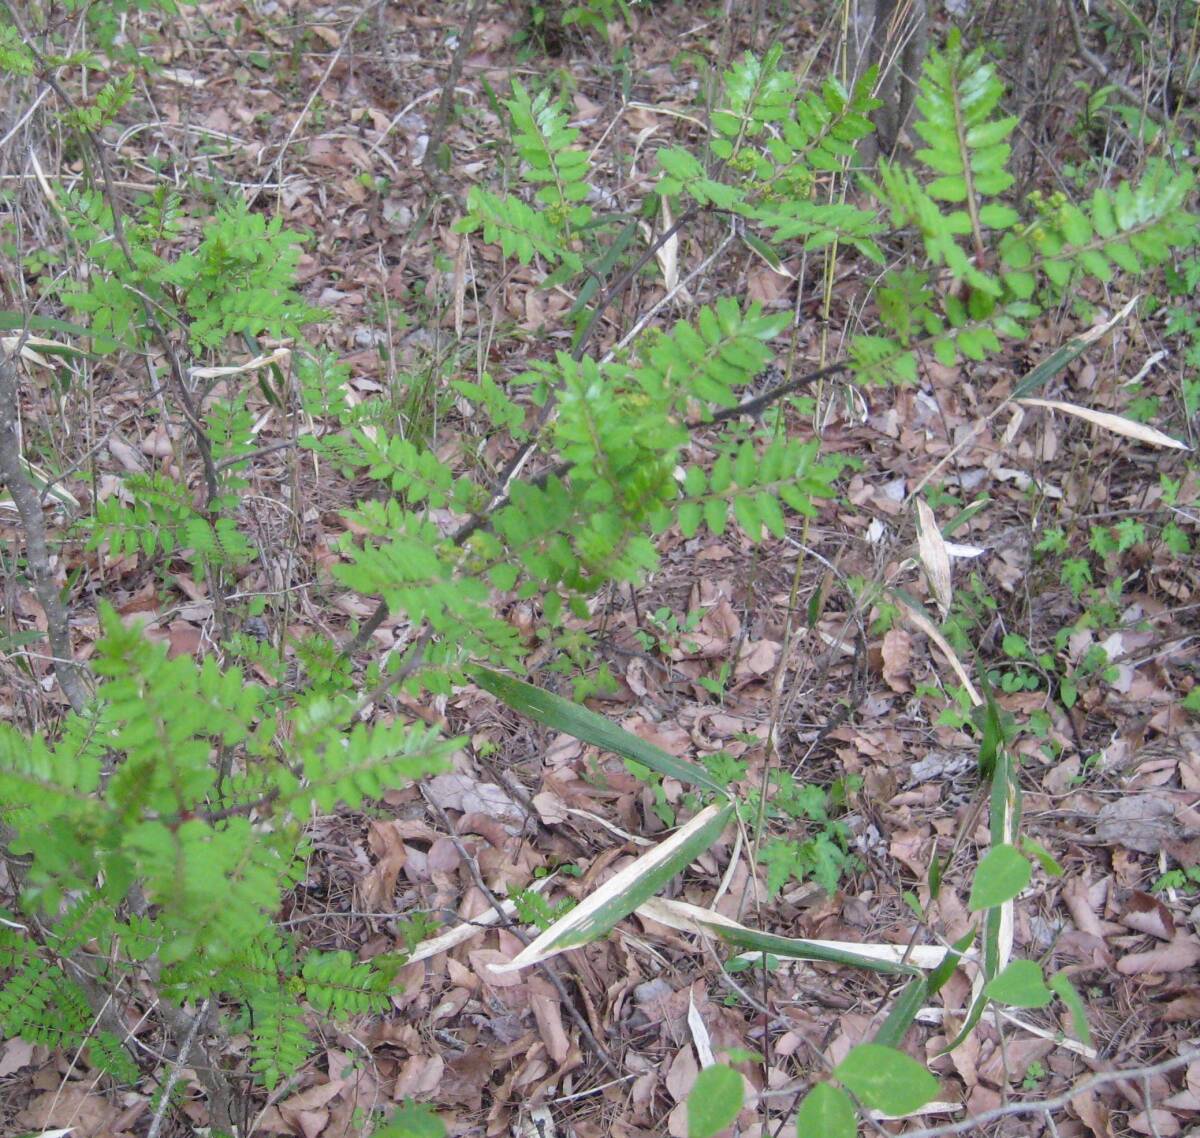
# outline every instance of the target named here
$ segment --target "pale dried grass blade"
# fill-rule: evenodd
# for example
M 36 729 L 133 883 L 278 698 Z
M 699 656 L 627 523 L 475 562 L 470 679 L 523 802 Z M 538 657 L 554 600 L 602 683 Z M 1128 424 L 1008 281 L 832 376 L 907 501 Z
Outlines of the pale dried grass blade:
M 687 1015 L 687 1020 L 701 1068 L 706 1068 L 714 1065 L 716 1061 L 712 1046 L 710 1034 L 695 1004 L 693 993 L 689 992 L 689 1003 Z
M 952 600 L 952 581 L 949 554 L 932 509 L 923 499 L 917 499 L 916 504 L 918 536 L 918 549 L 928 582 L 943 618 L 948 614 Z
M 1190 450 L 1186 444 L 1152 427 L 1112 413 L 1100 411 L 1061 401 L 1036 398 L 1026 398 L 1020 401 L 1025 405 L 1040 407 L 1072 415 L 1121 436 L 1128 437 L 1150 445 L 1175 449 Z
M 277 363 L 283 369 L 290 367 L 291 349 L 284 347 L 280 347 L 266 355 L 260 355 L 243 364 L 200 368 L 189 368 L 188 373 L 191 378 L 203 379 L 218 378 L 246 373 Z
M 467 923 L 461 924 L 447 932 L 420 942 L 406 957 L 407 964 L 417 962 L 447 951 L 475 938 L 500 919 L 500 914 L 494 909 L 488 909 Z M 557 875 L 553 874 L 536 880 L 527 887 L 530 892 L 542 892 Z M 506 917 L 516 916 L 516 906 L 512 900 L 501 900 L 500 905 Z
M 678 233 L 674 233 L 656 252 L 656 257 L 663 273 L 665 288 L 669 294 L 678 287 L 679 279 L 678 261 L 679 241 Z M 663 230 L 669 231 L 674 222 L 668 202 L 664 196 L 661 203 Z
M 892 598 L 900 603 L 907 620 L 932 641 L 946 659 L 967 692 L 973 706 L 980 706 L 983 702 L 959 658 L 943 635 L 926 615 L 908 603 L 900 596 L 893 592 Z
M 57 353 L 83 354 L 78 349 L 66 344 L 36 336 L 12 336 L 0 337 L 0 348 L 6 357 L 10 358 L 19 351 L 20 357 L 46 369 L 53 370 L 55 366 L 34 349 L 39 348 Z

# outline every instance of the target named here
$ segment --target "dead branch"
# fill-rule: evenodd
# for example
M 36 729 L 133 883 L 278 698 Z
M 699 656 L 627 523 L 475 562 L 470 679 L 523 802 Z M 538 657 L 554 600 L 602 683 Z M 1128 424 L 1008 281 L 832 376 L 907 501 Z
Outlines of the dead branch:
M 40 496 L 23 465 L 18 425 L 18 389 L 16 369 L 10 358 L 0 358 L 0 478 L 8 488 L 19 515 L 25 540 L 27 565 L 37 597 L 46 615 L 47 633 L 55 674 L 62 691 L 75 711 L 82 714 L 90 701 L 90 695 L 73 656 L 68 613 L 52 574 Z

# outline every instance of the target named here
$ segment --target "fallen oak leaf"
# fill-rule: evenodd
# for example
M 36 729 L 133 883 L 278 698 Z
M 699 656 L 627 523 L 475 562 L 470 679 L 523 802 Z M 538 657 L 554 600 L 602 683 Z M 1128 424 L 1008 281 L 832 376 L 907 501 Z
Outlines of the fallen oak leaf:
M 1134 975 L 1153 972 L 1179 972 L 1200 962 L 1200 943 L 1190 934 L 1180 934 L 1168 943 L 1145 952 L 1129 954 L 1119 959 L 1116 965 L 1117 971 L 1123 975 Z
M 1131 893 L 1125 904 L 1120 920 L 1126 927 L 1168 942 L 1172 941 L 1176 934 L 1176 927 L 1170 912 L 1161 901 L 1147 893 L 1139 890 Z

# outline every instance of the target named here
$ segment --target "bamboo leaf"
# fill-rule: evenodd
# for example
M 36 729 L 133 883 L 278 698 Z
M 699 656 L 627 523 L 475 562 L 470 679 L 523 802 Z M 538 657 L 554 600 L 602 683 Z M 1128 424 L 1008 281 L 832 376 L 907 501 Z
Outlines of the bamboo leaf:
M 664 841 L 622 869 L 592 892 L 587 898 L 544 931 L 510 962 L 490 966 L 496 971 L 514 971 L 539 962 L 566 950 L 598 939 L 665 886 L 676 874 L 711 846 L 732 817 L 734 806 L 728 803 L 723 806 L 709 806 Z
M 1019 400 L 1023 405 L 1041 407 L 1062 412 L 1077 417 L 1116 434 L 1134 439 L 1149 445 L 1186 450 L 1190 449 L 1186 444 L 1148 425 L 1111 413 L 1092 409 L 1063 401 L 1037 398 L 1026 398 Z
M 785 937 L 756 931 L 717 912 L 674 899 L 656 898 L 639 905 L 638 914 L 675 929 L 717 936 L 725 942 L 755 954 L 766 953 L 791 959 L 816 960 L 888 973 L 915 975 L 922 969 L 938 968 L 952 951 L 939 946 L 914 945 L 906 954 L 905 946 L 880 943 L 864 944 Z
M 726 790 L 698 764 L 673 756 L 584 707 L 528 683 L 477 665 L 469 670 L 475 682 L 514 710 L 546 726 L 640 763 L 662 775 L 673 778 L 686 785 L 703 788 L 724 795 Z

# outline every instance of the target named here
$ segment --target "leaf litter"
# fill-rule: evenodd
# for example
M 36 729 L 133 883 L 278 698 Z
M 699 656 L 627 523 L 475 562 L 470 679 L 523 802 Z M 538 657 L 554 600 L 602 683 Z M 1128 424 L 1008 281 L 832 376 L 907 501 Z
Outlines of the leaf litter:
M 928 904 L 927 868 L 971 816 L 973 742 L 961 728 L 938 722 L 925 690 L 961 687 L 979 702 L 969 670 L 936 626 L 975 573 L 1000 603 L 977 635 L 994 647 L 1012 613 L 1049 640 L 1068 601 L 1058 583 L 1030 582 L 1036 564 L 1029 494 L 1111 522 L 1160 501 L 1132 442 L 1177 451 L 1180 442 L 1104 408 L 1114 395 L 1085 366 L 1065 380 L 1061 400 L 1019 396 L 1008 369 L 981 367 L 971 376 L 931 363 L 928 388 L 865 392 L 867 416 L 828 409 L 824 446 L 863 460 L 846 493 L 856 512 L 828 508 L 791 542 L 668 538 L 661 572 L 634 597 L 614 593 L 595 623 L 621 688 L 592 708 L 677 760 L 709 770 L 720 755 L 741 765 L 734 786 L 757 788 L 775 768 L 810 786 L 861 777 L 844 810 L 860 864 L 833 895 L 797 887 L 769 897 L 762 872 L 720 834 L 598 943 L 562 950 L 564 990 L 519 962 L 540 957 L 514 935 L 580 912 L 687 817 L 685 782 L 669 774 L 648 783 L 612 752 L 513 717 L 483 691 L 466 689 L 432 711 L 472 739 L 457 769 L 414 791 L 388 793 L 382 817 L 337 816 L 316 823 L 309 871 L 286 913 L 316 944 L 369 954 L 408 949 L 391 1015 L 338 1036 L 257 1119 L 258 1131 L 314 1137 L 352 1133 L 361 1114 L 409 1097 L 435 1104 L 453 1133 L 542 1134 L 556 1122 L 578 1135 L 686 1134 L 685 1098 L 701 1069 L 737 1054 L 747 1099 L 809 1077 L 815 1052 L 836 1062 L 863 1039 L 894 988 L 888 977 L 810 960 L 737 987 L 711 950 L 712 929 L 733 924 L 784 940 L 902 960 L 916 925 L 906 897 Z M 318 235 L 300 270 L 310 299 L 332 311 L 328 344 L 349 368 L 352 401 L 392 387 L 398 368 L 420 367 L 442 335 L 471 336 L 497 318 L 537 336 L 567 305 L 524 269 L 485 299 L 467 287 L 466 242 L 440 222 L 409 240 L 451 17 L 445 12 L 382 10 L 387 51 L 348 51 L 320 82 L 353 13 L 329 8 L 310 27 L 324 48 L 300 53 L 292 86 L 254 76 L 230 89 L 217 54 L 162 59 L 161 133 L 189 120 L 227 135 L 235 168 L 250 186 L 270 180 L 286 222 Z M 1148 892 L 1159 873 L 1194 856 L 1200 753 L 1178 708 L 1181 672 L 1194 660 L 1195 565 L 1134 544 L 1115 560 L 1137 585 L 1116 684 L 1091 687 L 1052 729 L 1058 755 L 1033 747 L 1024 770 L 1026 829 L 1070 868 L 1062 880 L 1036 875 L 1014 908 L 1014 950 L 1025 957 L 1049 953 L 1082 984 L 1110 1065 L 1129 1066 L 1181 1049 L 1200 1010 L 1195 892 Z M 943 1056 L 972 996 L 960 973 L 922 1018 L 919 1044 L 947 1098 L 973 1112 L 995 1107 L 1033 1078 L 1043 1096 L 1067 1091 L 1088 1067 L 1049 1016 L 1003 1030 L 985 1021 L 960 1049 Z M 705 41 L 683 12 L 655 11 L 673 33 L 627 39 L 647 91 L 621 109 L 581 56 L 576 108 L 587 139 L 598 146 L 622 113 L 636 154 L 684 124 L 692 99 L 668 61 L 680 45 Z M 5 1042 L 0 1065 L 22 1102 L 16 1120 L 29 1130 L 60 1124 L 81 1135 L 130 1134 L 147 1101 L 132 1093 L 122 1112 L 85 1081 L 86 1059 L 65 1086 L 51 1054 Z M 1150 1111 L 1137 1087 L 1077 1094 L 1059 1132 L 1175 1134 L 1200 1119 L 1200 1063 L 1155 1089 Z M 467 110 L 448 138 L 463 185 L 486 176 L 486 138 L 499 132 L 483 84 L 503 85 L 513 65 L 514 10 L 487 11 L 457 93 Z M 176 578 L 180 604 L 167 607 L 134 558 L 109 568 L 123 580 L 120 612 L 181 653 L 203 652 L 211 604 L 203 584 Z M 249 575 L 243 587 L 293 587 L 300 566 L 326 585 L 351 488 L 330 477 L 311 485 L 301 520 L 307 554 Z M 100 402 L 112 424 L 99 493 L 118 493 L 113 474 L 173 460 L 172 434 L 150 419 L 116 428 L 138 395 L 113 389 Z M 798 565 L 803 598 L 817 593 L 826 564 L 878 583 L 879 600 L 857 608 L 843 592 L 808 627 L 787 607 Z M 205 14 L 239 51 L 292 53 L 293 35 L 216 3 Z M 965 879 L 948 874 L 933 910 L 933 934 L 951 941 L 969 924 Z M 756 265 L 731 290 L 788 306 L 797 268 Z M 449 303 L 421 328 L 380 328 L 378 308 L 420 296 Z M 930 488 L 994 500 L 949 542 L 946 511 L 923 496 Z M 635 635 L 659 607 L 693 626 L 648 651 Z M 311 122 L 289 148 L 281 124 L 302 124 L 305 101 L 318 88 L 332 128 Z M 683 240 L 661 251 L 663 286 L 700 258 Z M 618 1080 L 606 1073 L 565 1008 L 563 997 L 621 1067 Z M 1046 701 L 1015 691 L 997 698 L 1020 717 Z M 265 455 L 254 475 L 266 495 L 283 470 Z M 16 616 L 44 629 L 35 598 L 16 597 Z M 291 633 L 325 626 L 309 604 L 300 606 Z M 361 620 L 370 600 L 342 595 L 333 608 Z M 384 651 L 403 641 L 404 630 L 385 627 L 374 638 Z M 773 1123 L 786 1117 L 787 1098 L 762 1099 Z M 1076 329 L 1041 327 L 1034 334 L 1052 345 Z M 262 357 L 206 375 L 265 367 Z M 1142 346 L 1131 336 L 1120 348 L 1134 363 Z M 381 194 L 368 193 L 364 176 L 388 181 Z M 1079 665 L 1090 643 L 1066 648 Z M 907 958 L 927 968 L 926 944 Z M 262 7 L 295 16 L 294 3 Z

